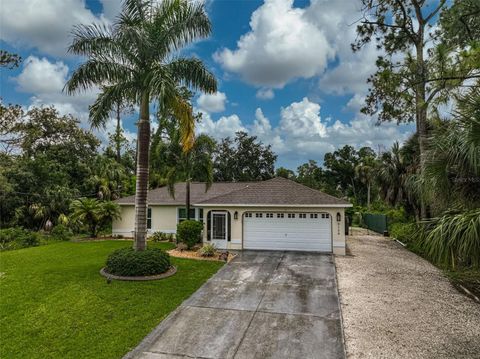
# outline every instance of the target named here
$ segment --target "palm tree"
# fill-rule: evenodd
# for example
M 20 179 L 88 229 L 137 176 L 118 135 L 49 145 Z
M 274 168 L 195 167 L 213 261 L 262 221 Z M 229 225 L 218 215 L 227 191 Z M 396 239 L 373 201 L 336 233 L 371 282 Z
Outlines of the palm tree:
M 375 178 L 376 172 L 376 166 L 375 159 L 370 157 L 366 157 L 360 164 L 355 167 L 355 173 L 358 178 L 360 182 L 367 186 L 367 208 L 370 209 L 371 197 L 371 186 Z
M 211 25 L 202 3 L 185 0 L 165 0 L 159 3 L 143 0 L 125 0 L 121 13 L 112 26 L 94 24 L 77 26 L 73 33 L 74 39 L 69 49 L 70 53 L 87 57 L 87 61 L 74 72 L 66 85 L 66 91 L 70 94 L 96 86 L 103 89 L 90 109 L 90 123 L 96 127 L 104 126 L 110 112 L 119 101 L 139 105 L 139 119 L 137 123 L 137 165 L 135 211 L 135 234 L 134 249 L 139 250 L 146 250 L 147 217 L 147 199 L 149 168 L 150 122 L 150 103 L 157 100 L 160 108 L 170 108 L 176 115 L 182 130 L 182 144 L 185 150 L 191 149 L 194 133 L 194 120 L 190 104 L 184 100 L 178 90 L 178 85 L 182 84 L 211 94 L 216 91 L 216 80 L 199 59 L 174 57 L 182 47 L 196 39 L 210 36 Z
M 81 198 L 76 200 L 72 201 L 70 209 L 72 210 L 71 218 L 74 222 L 78 222 L 84 225 L 88 226 L 90 235 L 94 238 L 97 237 L 98 231 L 98 226 L 101 216 L 101 206 L 100 202 L 95 199 L 89 198 Z
M 173 165 L 169 167 L 166 178 L 168 188 L 171 195 L 174 196 L 174 186 L 177 181 L 186 181 L 186 219 L 190 221 L 190 189 L 192 180 L 204 180 L 206 184 L 205 191 L 206 193 L 213 183 L 213 167 L 212 154 L 215 148 L 215 142 L 208 135 L 201 135 L 196 138 L 192 148 L 187 152 L 179 151 L 178 147 L 178 143 L 172 143 L 169 150 Z
M 436 126 L 432 132 L 432 136 L 429 140 L 429 145 L 425 162 L 425 169 L 417 183 L 426 200 L 430 203 L 433 211 L 439 213 L 447 209 L 455 208 L 466 210 L 480 207 L 480 87 L 475 87 L 459 98 L 453 120 L 437 121 Z

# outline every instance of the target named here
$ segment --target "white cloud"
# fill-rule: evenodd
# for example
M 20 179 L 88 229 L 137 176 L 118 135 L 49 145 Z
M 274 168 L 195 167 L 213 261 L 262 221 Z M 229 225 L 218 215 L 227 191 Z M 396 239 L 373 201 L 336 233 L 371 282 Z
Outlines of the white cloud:
M 281 88 L 289 81 L 296 78 L 308 78 L 322 73 L 325 69 L 329 59 L 333 59 L 334 51 L 328 42 L 325 33 L 314 23 L 310 21 L 307 10 L 293 7 L 293 0 L 265 0 L 265 3 L 252 14 L 250 22 L 250 31 L 238 39 L 236 50 L 223 49 L 216 52 L 213 57 L 225 70 L 240 74 L 245 81 L 255 85 Z
M 268 100 L 273 99 L 275 95 L 273 90 L 269 88 L 260 88 L 256 93 L 256 97 L 259 99 L 264 100 Z
M 325 153 L 333 151 L 346 145 L 351 145 L 357 148 L 370 145 L 375 151 L 388 149 L 396 140 L 403 142 L 413 130 L 413 125 L 404 125 L 398 126 L 392 123 L 384 123 L 378 126 L 375 118 L 359 114 L 349 123 L 344 123 L 330 118 L 322 119 L 320 105 L 305 98 L 298 102 L 294 102 L 280 111 L 280 120 L 277 126 L 273 126 L 260 108 L 256 109 L 254 122 L 250 125 L 244 125 L 237 115 L 222 117 L 216 121 L 207 114 L 199 127 L 198 132 L 209 134 L 218 139 L 228 136 L 233 136 L 235 132 L 241 130 L 258 137 L 263 143 L 272 145 L 273 150 L 279 155 L 279 164 L 294 169 L 300 164 L 311 158 L 322 164 Z
M 23 63 L 23 67 L 21 73 L 13 80 L 17 83 L 16 90 L 22 92 L 27 93 L 32 95 L 30 99 L 30 107 L 35 106 L 54 106 L 62 116 L 71 114 L 81 122 L 81 126 L 85 128 L 91 128 L 88 121 L 89 113 L 88 108 L 95 100 L 99 92 L 98 89 L 80 93 L 74 96 L 69 96 L 62 92 L 65 83 L 66 83 L 69 70 L 68 66 L 61 61 L 51 62 L 45 58 L 40 58 L 33 56 L 29 56 Z M 95 135 L 105 144 L 108 143 L 108 133 L 114 133 L 117 119 L 109 118 L 106 122 L 105 129 L 94 130 Z M 125 129 L 122 122 L 126 138 L 130 141 L 136 138 L 136 133 Z
M 30 56 L 24 61 L 22 71 L 14 80 L 17 85 L 16 90 L 22 92 L 27 93 L 32 95 L 31 100 L 32 105 L 38 106 L 43 105 L 53 105 L 63 114 L 71 114 L 77 117 L 82 121 L 86 123 L 88 119 L 88 106 L 94 102 L 98 94 L 98 89 L 80 93 L 74 96 L 69 96 L 62 92 L 65 83 L 66 83 L 69 70 L 68 66 L 61 61 L 51 62 L 45 58 L 39 58 L 34 56 Z
M 295 102 L 286 107 L 281 109 L 281 116 L 280 127 L 283 133 L 287 133 L 291 136 L 297 138 L 302 138 L 306 140 L 314 138 L 318 139 L 326 136 L 326 130 L 325 126 L 320 119 L 320 105 L 309 101 L 308 98 L 303 98 L 302 102 Z
M 210 117 L 209 113 L 203 111 L 199 111 L 202 113 L 202 121 L 198 124 L 196 129 L 197 133 L 205 133 L 213 137 L 218 140 L 228 137 L 233 137 L 237 131 L 247 131 L 246 127 L 242 123 L 239 117 L 235 114 L 228 116 L 222 116 L 219 120 L 215 121 Z
M 199 97 L 197 101 L 198 106 L 203 110 L 207 112 L 221 112 L 225 110 L 225 103 L 227 100 L 226 94 L 221 92 L 217 92 L 213 94 L 206 94 L 202 93 Z
M 351 97 L 349 101 L 347 103 L 344 109 L 351 112 L 358 113 L 359 113 L 361 108 L 365 105 L 365 96 L 363 96 L 359 94 L 355 94 L 355 95 Z
M 85 1 L 81 0 L 2 0 L 1 4 L 0 19 L 1 26 L 0 39 L 5 41 L 15 46 L 20 46 L 30 48 L 36 48 L 40 51 L 47 54 L 59 56 L 66 56 L 66 51 L 71 39 L 71 32 L 74 25 L 81 24 L 90 24 L 94 22 L 104 22 L 105 18 L 95 16 L 90 10 L 86 8 Z

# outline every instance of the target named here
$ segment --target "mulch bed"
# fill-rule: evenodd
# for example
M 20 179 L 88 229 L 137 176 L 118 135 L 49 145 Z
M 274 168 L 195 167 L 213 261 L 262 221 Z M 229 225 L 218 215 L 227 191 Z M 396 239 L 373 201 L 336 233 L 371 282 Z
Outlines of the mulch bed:
M 186 250 L 180 251 L 176 249 L 166 251 L 173 257 L 184 258 L 200 260 L 217 261 L 223 261 L 219 258 L 222 253 L 217 251 L 215 255 L 211 257 L 204 257 L 200 255 L 197 251 L 192 251 Z M 227 263 L 234 259 L 237 255 L 229 252 L 228 256 Z

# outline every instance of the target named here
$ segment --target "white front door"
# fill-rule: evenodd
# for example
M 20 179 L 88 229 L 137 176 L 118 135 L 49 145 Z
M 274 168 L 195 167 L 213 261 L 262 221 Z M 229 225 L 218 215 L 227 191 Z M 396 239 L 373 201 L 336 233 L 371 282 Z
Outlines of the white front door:
M 211 236 L 210 240 L 217 248 L 222 249 L 227 249 L 227 237 L 228 229 L 227 212 L 217 212 L 213 211 L 211 214 Z

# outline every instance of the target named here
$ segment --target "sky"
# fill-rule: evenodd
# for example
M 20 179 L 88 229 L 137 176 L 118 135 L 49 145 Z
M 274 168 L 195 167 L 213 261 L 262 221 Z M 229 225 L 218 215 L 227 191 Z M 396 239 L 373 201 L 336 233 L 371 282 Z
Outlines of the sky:
M 387 150 L 395 140 L 403 142 L 414 129 L 413 125 L 398 125 L 394 123 L 377 124 L 376 117 L 364 115 L 360 111 L 368 90 L 367 77 L 375 71 L 375 61 L 379 53 L 374 44 L 367 45 L 359 52 L 353 53 L 350 46 L 355 38 L 355 23 L 360 17 L 360 3 L 356 0 L 206 0 L 205 6 L 212 23 L 213 31 L 210 37 L 192 44 L 182 51 L 182 55 L 200 57 L 218 79 L 218 92 L 210 95 L 197 93 L 193 101 L 194 110 L 202 113 L 202 121 L 195 130 L 199 133 L 207 133 L 218 140 L 242 130 L 271 146 L 278 156 L 276 165 L 294 169 L 311 159 L 321 164 L 326 153 L 348 144 L 355 147 L 370 146 L 378 152 Z M 113 21 L 121 8 L 121 0 L 1 0 L 0 5 L 0 48 L 20 54 L 25 59 L 18 69 L 0 71 L 0 96 L 3 102 L 19 104 L 25 107 L 45 105 L 53 105 L 63 114 L 71 114 L 80 120 L 83 127 L 88 128 L 88 106 L 93 103 L 98 92 L 94 90 L 70 97 L 61 90 L 72 72 L 84 59 L 65 53 L 71 39 L 70 31 L 75 24 Z M 122 122 L 128 138 L 135 139 L 135 116 L 130 116 Z M 105 142 L 116 123 L 112 117 L 104 130 L 95 130 L 96 135 Z

